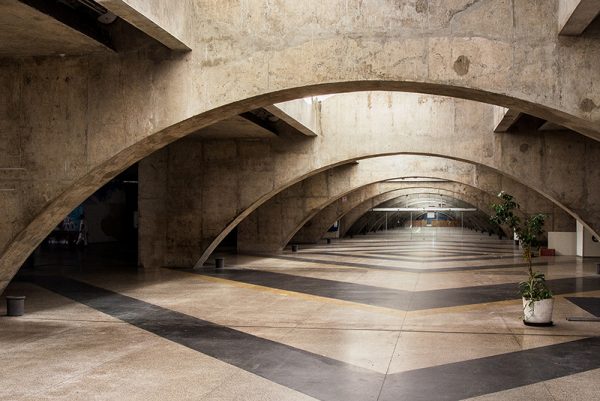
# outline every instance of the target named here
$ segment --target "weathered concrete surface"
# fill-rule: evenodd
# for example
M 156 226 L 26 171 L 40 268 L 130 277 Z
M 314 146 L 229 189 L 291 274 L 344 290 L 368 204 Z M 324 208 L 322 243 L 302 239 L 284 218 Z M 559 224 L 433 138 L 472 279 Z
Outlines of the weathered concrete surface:
M 600 3 L 596 0 L 558 0 L 558 26 L 559 34 L 562 35 L 574 36 L 581 35 L 584 31 L 597 16 L 600 12 Z
M 509 109 L 497 106 L 494 109 L 494 133 L 501 133 L 509 131 L 519 119 L 523 114 L 517 110 L 513 109 Z
M 103 53 L 109 53 L 113 51 L 102 44 L 78 31 L 31 7 L 17 0 L 3 0 L 0 4 L 0 57 L 19 57 L 31 55 L 78 55 L 98 52 Z
M 407 3 L 399 8 L 396 3 L 330 2 L 283 2 L 274 4 L 260 0 L 199 2 L 180 24 L 189 29 L 191 53 L 178 57 L 161 48 L 127 52 L 116 55 L 39 59 L 2 63 L 2 84 L 15 87 L 9 98 L 9 113 L 2 114 L 2 141 L 20 144 L 18 162 L 9 167 L 26 169 L 25 177 L 4 179 L 1 186 L 16 184 L 19 209 L 2 223 L 13 239 L 4 245 L 0 264 L 1 288 L 30 252 L 65 214 L 123 169 L 169 143 L 212 122 L 265 105 L 315 94 L 357 90 L 382 89 L 435 93 L 491 102 L 521 110 L 598 139 L 600 71 L 594 67 L 600 53 L 600 45 L 591 39 L 557 39 L 556 10 L 554 2 L 522 1 L 437 2 L 428 7 Z M 325 159 L 316 155 L 306 166 L 307 172 L 328 165 Z M 556 188 L 551 180 L 534 179 L 543 188 Z M 349 159 L 358 158 L 374 149 L 349 152 Z M 569 193 L 559 188 L 547 195 L 561 202 L 560 193 Z M 280 186 L 274 186 L 257 204 L 277 192 Z M 578 210 L 593 210 L 598 207 L 588 202 Z M 290 172 L 288 185 L 302 178 Z M 580 140 L 565 136 L 564 141 L 581 145 Z M 582 156 L 571 160 L 597 160 L 596 156 Z M 2 197 L 2 208 L 14 201 Z M 488 127 L 480 134 L 483 139 L 492 129 Z M 582 214 L 581 221 L 593 221 Z
M 168 151 L 161 151 L 149 156 L 138 164 L 138 174 L 142 179 L 138 179 L 138 264 L 143 267 L 148 268 L 160 267 L 164 265 L 164 257 L 167 247 L 167 234 L 169 222 L 169 217 L 161 211 L 167 210 L 168 194 Z
M 319 124 L 320 120 L 320 108 L 318 102 L 310 102 L 294 100 L 276 104 L 271 106 L 266 106 L 265 109 L 292 126 L 302 133 L 307 136 L 316 136 L 320 134 L 320 128 Z
M 192 30 L 189 25 L 194 22 L 186 16 L 194 14 L 194 2 L 190 0 L 167 1 L 161 0 L 95 0 L 114 14 L 130 23 L 149 36 L 171 49 L 179 51 L 187 51 L 191 50 L 188 44 L 192 39 Z

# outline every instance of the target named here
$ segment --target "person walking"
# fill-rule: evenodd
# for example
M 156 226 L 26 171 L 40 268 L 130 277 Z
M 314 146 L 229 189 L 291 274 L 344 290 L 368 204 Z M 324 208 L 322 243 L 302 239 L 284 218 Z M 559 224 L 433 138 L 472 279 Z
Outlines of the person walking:
M 78 239 L 77 237 L 76 245 L 80 245 L 87 246 L 88 242 L 87 235 L 87 225 L 85 219 L 85 215 L 82 215 L 81 218 L 79 228 Z

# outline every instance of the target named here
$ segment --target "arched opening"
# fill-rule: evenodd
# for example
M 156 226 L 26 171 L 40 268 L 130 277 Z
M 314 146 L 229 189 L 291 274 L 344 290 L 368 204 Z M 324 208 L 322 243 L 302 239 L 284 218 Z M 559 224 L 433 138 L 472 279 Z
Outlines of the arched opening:
M 300 94 L 341 93 L 343 85 L 328 84 L 326 85 L 310 86 L 272 93 L 224 106 L 180 123 L 153 135 L 120 152 L 108 161 L 99 165 L 48 204 L 42 213 L 23 230 L 6 249 L 1 264 L 11 266 L 19 265 L 29 252 L 27 248 L 31 249 L 42 240 L 44 236 L 67 211 L 96 189 L 99 184 L 109 179 L 128 165 L 133 162 L 178 138 L 212 122 L 218 121 L 233 113 L 250 109 L 276 101 L 292 99 Z M 346 91 L 362 89 L 411 90 L 423 93 L 450 94 L 442 87 L 425 85 L 407 86 L 400 82 L 365 82 L 359 81 L 346 86 Z M 226 230 L 217 236 L 201 258 L 205 260 L 212 251 L 245 216 L 239 216 L 231 222 Z M 586 222 L 579 214 L 585 210 L 573 211 L 552 195 L 537 187 L 540 192 L 553 201 L 569 210 L 579 220 Z M 565 116 L 559 117 L 541 107 L 535 114 L 539 116 L 552 115 L 555 121 L 565 122 Z M 319 171 L 358 159 L 358 157 L 343 160 L 319 168 L 313 171 Z M 465 91 L 462 97 L 473 99 L 483 100 L 477 91 Z M 498 95 L 485 98 L 495 100 L 499 104 L 507 104 L 506 99 Z M 275 192 L 261 196 L 252 207 L 256 207 Z M 304 174 L 288 182 L 288 186 L 308 176 Z M 400 154 L 401 152 L 371 154 L 370 156 L 379 156 L 387 154 Z M 523 105 L 524 109 L 536 109 L 531 105 Z M 447 156 L 427 152 L 426 155 Z M 449 156 L 458 160 L 465 160 L 451 155 Z M 512 172 L 511 177 L 520 179 Z M 460 96 L 460 89 L 455 95 Z M 14 266 L 8 270 L 14 271 Z

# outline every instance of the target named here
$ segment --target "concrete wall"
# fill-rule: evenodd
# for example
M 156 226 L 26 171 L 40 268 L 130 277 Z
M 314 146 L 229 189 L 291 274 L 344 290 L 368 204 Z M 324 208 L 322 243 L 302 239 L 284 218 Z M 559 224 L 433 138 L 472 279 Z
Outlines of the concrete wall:
M 554 232 L 550 231 L 548 234 L 548 248 L 555 249 L 556 255 L 577 255 L 577 237 L 576 232 Z

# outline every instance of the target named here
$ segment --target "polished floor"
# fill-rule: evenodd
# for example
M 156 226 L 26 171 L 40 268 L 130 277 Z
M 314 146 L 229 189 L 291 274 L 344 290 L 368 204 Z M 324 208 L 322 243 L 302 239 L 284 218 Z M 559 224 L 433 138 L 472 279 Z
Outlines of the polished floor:
M 226 255 L 226 268 L 217 270 L 209 265 L 200 271 L 165 269 L 142 271 L 98 257 L 59 259 L 23 271 L 4 294 L 28 296 L 25 317 L 0 317 L 0 400 L 357 400 L 600 400 L 600 322 L 570 321 L 566 317 L 600 317 L 600 275 L 596 274 L 596 260 L 571 257 L 536 257 L 536 269 L 546 272 L 555 294 L 554 328 L 526 328 L 520 320 L 521 308 L 515 284 L 524 277 L 525 268 L 512 241 L 503 241 L 474 232 L 449 229 L 421 229 L 413 231 L 394 231 L 334 241 L 330 245 L 302 246 L 299 252 L 276 255 Z

